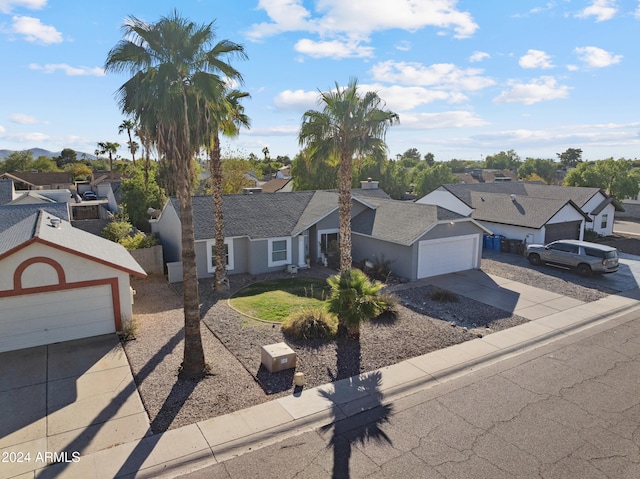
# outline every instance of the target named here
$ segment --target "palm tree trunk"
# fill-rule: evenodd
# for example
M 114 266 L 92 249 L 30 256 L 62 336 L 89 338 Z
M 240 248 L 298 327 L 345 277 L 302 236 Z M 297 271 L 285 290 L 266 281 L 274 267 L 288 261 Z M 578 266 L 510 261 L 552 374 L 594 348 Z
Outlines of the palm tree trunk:
M 184 356 L 182 366 L 181 377 L 200 377 L 205 372 L 205 361 L 201 338 L 199 300 L 193 218 L 192 201 L 189 189 L 184 179 L 179 178 L 178 196 L 180 203 L 180 212 L 182 240 L 183 290 L 184 316 L 185 320 L 184 333 Z
M 224 238 L 223 190 L 222 183 L 222 172 L 219 134 L 216 132 L 214 136 L 214 142 L 213 147 L 210 153 L 210 167 L 212 187 L 212 192 L 214 208 L 214 237 L 216 248 L 215 261 L 214 286 L 216 291 L 220 291 L 224 289 L 225 285 L 223 281 L 226 274 L 226 268 Z
M 352 257 L 351 250 L 352 246 L 351 237 L 351 192 L 352 170 L 352 157 L 348 154 L 342 154 L 339 169 L 339 226 L 340 236 L 339 240 L 340 250 L 340 271 L 342 272 L 350 270 L 352 266 Z
M 127 131 L 129 139 L 129 143 L 130 151 L 132 155 L 132 160 L 134 168 L 136 166 L 135 153 L 134 149 L 133 148 L 133 143 L 131 134 L 131 130 L 128 128 L 127 127 Z
M 184 334 L 184 355 L 181 376 L 189 378 L 202 376 L 205 372 L 205 360 L 201 337 L 199 299 L 195 246 L 195 240 L 191 191 L 191 153 L 187 98 L 183 90 L 183 116 L 184 114 L 182 137 L 181 148 L 174 146 L 174 150 L 180 150 L 177 165 L 178 196 L 180 203 L 181 216 L 183 279 L 183 296 L 185 321 Z

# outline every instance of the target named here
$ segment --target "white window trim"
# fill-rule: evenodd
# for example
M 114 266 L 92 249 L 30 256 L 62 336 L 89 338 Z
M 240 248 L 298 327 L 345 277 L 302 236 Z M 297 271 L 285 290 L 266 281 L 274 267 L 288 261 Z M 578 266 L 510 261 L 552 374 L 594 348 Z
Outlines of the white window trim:
M 286 265 L 291 264 L 292 246 L 291 237 L 279 237 L 275 238 L 270 238 L 268 241 L 268 266 L 271 267 L 282 266 Z M 277 241 L 286 241 L 286 260 L 272 261 L 273 247 L 273 243 Z
M 215 240 L 206 240 L 207 266 L 207 271 L 210 273 L 214 273 L 216 269 L 214 265 L 214 259 L 212 253 L 212 248 L 215 244 Z M 234 265 L 233 238 L 225 238 L 224 243 L 228 248 L 228 263 L 226 267 L 226 271 L 230 271 L 234 269 Z
M 321 239 L 323 234 L 338 234 L 338 241 L 339 239 L 339 228 L 333 228 L 329 229 L 317 230 L 317 254 L 318 258 L 322 257 L 323 254 L 321 250 L 322 246 L 321 243 Z

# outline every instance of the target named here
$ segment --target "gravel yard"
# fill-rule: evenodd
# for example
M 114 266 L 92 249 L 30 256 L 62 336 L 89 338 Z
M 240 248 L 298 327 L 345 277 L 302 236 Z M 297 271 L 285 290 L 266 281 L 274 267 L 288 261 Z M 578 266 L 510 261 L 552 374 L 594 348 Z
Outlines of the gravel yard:
M 125 342 L 124 346 L 140 393 L 155 433 L 225 414 L 292 393 L 293 369 L 270 375 L 260 363 L 260 346 L 285 341 L 294 349 L 298 357 L 297 371 L 304 371 L 308 388 L 393 364 L 397 362 L 526 322 L 525 319 L 461 296 L 454 303 L 438 303 L 429 299 L 433 287 L 410 283 L 390 285 L 401 301 L 397 317 L 378 319 L 362 325 L 360 343 L 340 338 L 329 341 L 298 341 L 283 337 L 279 326 L 246 318 L 228 306 L 228 293 L 220 294 L 212 293 L 212 280 L 201 280 L 200 287 L 203 322 L 202 333 L 205 355 L 212 374 L 199 381 L 178 380 L 177 374 L 183 355 L 182 328 L 183 324 L 180 285 L 168 285 L 163 277 L 151 276 L 145 280 L 133 280 L 133 287 L 137 292 L 134 308 L 134 317 L 137 327 L 134 340 Z M 521 266 L 508 264 L 498 258 L 483 259 L 483 271 L 560 292 L 584 301 L 594 301 L 607 293 L 578 283 L 533 270 L 525 263 Z M 231 288 L 237 290 L 253 281 L 282 277 L 285 273 L 257 278 L 246 275 L 231 276 Z M 326 277 L 328 270 L 314 268 L 311 273 Z

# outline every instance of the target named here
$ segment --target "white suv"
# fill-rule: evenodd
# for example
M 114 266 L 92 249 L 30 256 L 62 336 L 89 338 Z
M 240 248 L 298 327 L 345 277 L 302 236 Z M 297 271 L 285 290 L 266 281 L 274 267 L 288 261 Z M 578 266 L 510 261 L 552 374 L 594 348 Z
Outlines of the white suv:
M 559 240 L 546 245 L 534 244 L 527 245 L 525 254 L 532 265 L 547 264 L 566 268 L 576 269 L 581 276 L 589 276 L 593 273 L 612 273 L 618 270 L 618 252 L 616 248 L 600 244 L 574 240 Z

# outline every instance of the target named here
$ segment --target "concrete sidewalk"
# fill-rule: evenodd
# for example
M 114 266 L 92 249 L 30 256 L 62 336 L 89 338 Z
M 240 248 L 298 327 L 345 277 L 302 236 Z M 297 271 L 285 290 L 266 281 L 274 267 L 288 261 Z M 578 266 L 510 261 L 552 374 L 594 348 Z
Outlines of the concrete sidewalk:
M 235 458 L 248 452 L 274 444 L 285 439 L 351 418 L 369 418 L 371 414 L 362 412 L 378 410 L 392 404 L 395 411 L 404 400 L 411 403 L 412 397 L 461 378 L 509 358 L 516 357 L 597 324 L 623 317 L 631 311 L 640 311 L 637 290 L 625 295 L 612 295 L 588 304 L 570 304 L 562 296 L 492 276 L 483 289 L 481 276 L 473 277 L 473 271 L 467 282 L 455 277 L 452 283 L 468 287 L 466 294 L 504 309 L 508 307 L 538 317 L 528 323 L 409 360 L 372 372 L 315 388 L 309 389 L 247 409 L 83 456 L 76 462 L 60 463 L 36 470 L 19 477 L 72 477 L 101 478 L 124 477 L 172 477 Z M 0 464 L 0 477 L 13 477 L 4 473 Z

